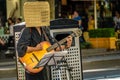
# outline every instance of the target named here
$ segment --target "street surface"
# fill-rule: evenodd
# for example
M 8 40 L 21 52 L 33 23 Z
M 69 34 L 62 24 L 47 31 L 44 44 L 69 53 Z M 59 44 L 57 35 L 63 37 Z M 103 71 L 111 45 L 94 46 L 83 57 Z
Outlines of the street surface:
M 82 59 L 83 73 L 83 80 L 120 80 L 120 54 L 114 54 L 110 55 L 96 56 L 87 57 Z M 17 80 L 16 68 L 15 63 L 16 62 L 11 61 L 6 63 L 3 62 L 3 64 L 1 61 L 0 66 L 0 80 Z M 6 70 L 7 69 L 9 70 Z
M 117 78 L 118 79 L 119 77 L 119 80 L 120 80 L 120 68 L 108 68 L 104 69 L 100 69 L 86 70 L 82 71 L 84 72 L 83 77 L 84 75 L 84 80 L 106 80 L 110 79 L 111 80 L 112 79 L 113 80 Z

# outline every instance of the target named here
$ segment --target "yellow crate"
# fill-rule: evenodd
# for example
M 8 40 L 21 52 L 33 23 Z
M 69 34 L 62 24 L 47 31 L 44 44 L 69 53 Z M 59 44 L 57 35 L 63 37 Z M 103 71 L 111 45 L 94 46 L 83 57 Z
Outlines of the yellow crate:
M 91 43 L 93 48 L 101 48 L 112 49 L 116 49 L 115 42 L 116 42 L 116 38 L 114 37 L 110 37 L 112 38 L 89 38 L 89 42 Z

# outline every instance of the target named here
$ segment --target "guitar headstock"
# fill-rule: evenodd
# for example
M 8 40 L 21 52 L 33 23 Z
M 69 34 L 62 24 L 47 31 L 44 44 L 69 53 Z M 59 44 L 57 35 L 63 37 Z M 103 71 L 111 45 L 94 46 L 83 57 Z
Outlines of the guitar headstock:
M 78 37 L 80 37 L 82 34 L 82 30 L 80 29 L 73 31 L 73 36 Z

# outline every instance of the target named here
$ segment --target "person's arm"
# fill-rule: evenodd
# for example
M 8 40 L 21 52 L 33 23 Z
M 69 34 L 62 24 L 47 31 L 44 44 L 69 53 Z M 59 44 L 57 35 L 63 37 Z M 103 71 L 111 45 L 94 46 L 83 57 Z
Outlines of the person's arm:
M 17 44 L 17 48 L 18 56 L 20 57 L 24 56 L 26 52 L 29 52 L 34 49 L 35 48 L 31 47 L 30 48 L 31 36 L 30 29 L 28 28 L 26 28 L 22 30 L 21 35 L 19 39 Z M 27 36 L 26 37 L 26 35 L 27 35 Z M 31 50 L 30 51 L 30 49 L 31 49 Z M 32 49 L 32 48 L 33 48 L 33 49 Z
M 69 49 L 67 48 L 71 47 L 72 41 L 72 36 L 69 36 L 65 39 L 68 39 L 65 41 L 67 41 L 66 45 L 61 45 L 61 46 L 56 48 L 55 51 L 60 51 L 62 48 L 62 50 L 65 49 Z M 56 42 L 54 38 L 52 38 L 52 36 L 50 34 L 50 28 L 46 27 L 46 29 L 44 29 L 46 33 L 49 38 L 50 42 L 53 44 Z
M 31 42 L 31 35 L 30 28 L 26 28 L 20 33 L 22 33 L 19 40 L 18 39 L 17 49 L 19 58 L 20 57 L 24 56 L 25 54 L 26 53 L 27 53 L 35 51 L 42 50 L 42 44 L 40 43 L 35 46 L 30 46 Z M 27 36 L 26 37 L 26 35 L 27 35 Z
M 4 41 L 0 39 L 0 44 L 4 45 L 6 43 Z
M 43 48 L 41 44 L 40 43 L 35 46 L 36 47 L 27 46 L 26 52 L 29 52 L 42 50 L 42 48 Z
M 79 21 L 78 19 L 78 23 L 80 27 L 82 23 L 82 22 L 81 18 Z

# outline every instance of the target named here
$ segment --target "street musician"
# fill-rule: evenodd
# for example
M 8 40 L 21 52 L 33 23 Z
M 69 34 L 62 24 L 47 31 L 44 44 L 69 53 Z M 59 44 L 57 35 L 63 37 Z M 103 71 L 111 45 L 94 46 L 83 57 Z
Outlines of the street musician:
M 24 5 L 24 15 L 26 26 L 21 32 L 21 33 L 20 37 L 18 41 L 17 48 L 19 59 L 21 61 L 25 68 L 25 76 L 26 80 L 48 80 L 49 73 L 47 73 L 49 69 L 45 67 L 41 67 L 37 69 L 33 69 L 33 68 L 38 62 L 35 58 L 34 60 L 33 54 L 40 60 L 39 58 L 43 58 L 42 57 L 46 52 L 47 54 L 46 47 L 52 46 L 51 45 L 56 42 L 55 41 L 51 36 L 50 34 L 50 30 L 48 26 L 50 26 L 50 14 L 49 3 L 45 1 L 40 1 L 42 2 L 26 2 Z M 65 45 L 61 45 L 61 49 L 58 47 L 57 47 L 51 51 L 58 51 L 62 49 L 66 49 L 70 47 L 72 42 L 72 37 L 70 36 L 69 35 L 66 39 L 66 43 Z M 26 64 L 24 63 L 26 60 Z M 30 64 L 31 63 L 33 64 Z

